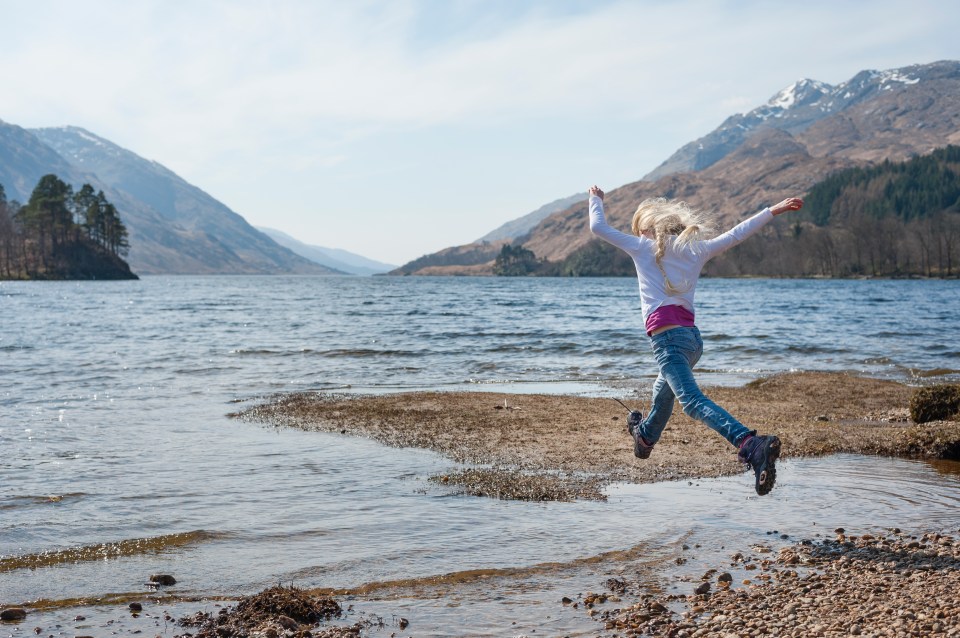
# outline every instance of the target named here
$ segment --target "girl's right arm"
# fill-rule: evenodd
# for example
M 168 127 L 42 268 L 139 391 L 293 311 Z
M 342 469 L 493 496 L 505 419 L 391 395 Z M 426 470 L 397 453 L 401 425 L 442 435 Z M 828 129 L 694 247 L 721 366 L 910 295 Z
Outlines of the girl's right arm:
M 592 233 L 611 244 L 629 253 L 635 252 L 639 246 L 639 238 L 633 235 L 627 234 L 615 229 L 608 224 L 605 219 L 603 205 L 603 191 L 595 186 L 590 188 L 589 207 L 589 227 Z

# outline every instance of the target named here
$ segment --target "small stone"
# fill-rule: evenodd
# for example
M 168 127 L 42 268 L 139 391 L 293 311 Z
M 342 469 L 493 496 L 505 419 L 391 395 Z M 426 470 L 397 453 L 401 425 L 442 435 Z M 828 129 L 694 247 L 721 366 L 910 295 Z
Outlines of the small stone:
M 86 620 L 85 616 L 81 615 L 77 615 L 74 619 L 74 621 L 84 621 Z
M 400 617 L 398 625 L 401 630 L 406 629 L 409 625 L 409 621 L 405 618 Z
M 701 595 L 705 594 L 709 592 L 711 587 L 709 582 L 704 582 L 699 585 L 695 590 L 695 594 Z
M 133 602 L 128 605 L 128 606 L 130 610 L 134 612 L 138 612 L 142 611 L 142 604 L 138 602 Z
M 176 579 L 172 575 L 164 574 L 154 574 L 149 577 L 150 582 L 154 583 L 160 586 L 170 586 L 176 584 Z
M 568 605 L 573 603 L 573 600 L 568 597 L 564 596 L 565 597 L 562 597 L 561 601 L 563 605 Z
M 297 629 L 300 625 L 295 620 L 289 617 L 284 615 L 277 616 L 277 621 L 284 629 L 291 630 Z
M 23 620 L 27 615 L 26 609 L 21 608 L 8 608 L 0 611 L 0 620 L 9 621 L 16 621 Z
M 718 582 L 732 582 L 733 579 L 731 574 L 726 572 L 725 572 L 721 574 L 717 577 Z

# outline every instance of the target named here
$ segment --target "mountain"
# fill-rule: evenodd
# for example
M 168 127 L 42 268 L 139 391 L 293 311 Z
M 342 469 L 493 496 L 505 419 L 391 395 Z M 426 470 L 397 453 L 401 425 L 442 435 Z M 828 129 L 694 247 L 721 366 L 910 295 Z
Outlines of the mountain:
M 941 94 L 930 85 L 946 80 L 956 79 L 958 63 L 954 61 L 942 61 L 925 65 L 917 65 L 885 71 L 864 70 L 848 81 L 835 86 L 809 79 L 800 80 L 776 94 L 765 104 L 747 113 L 731 116 L 712 132 L 684 146 L 642 179 L 652 181 L 673 173 L 704 170 L 731 153 L 753 135 L 767 129 L 775 129 L 797 134 L 820 122 L 841 115 L 832 122 L 842 137 L 852 143 L 851 136 L 862 132 L 849 127 L 845 112 L 866 114 L 881 123 L 896 110 L 856 109 L 864 103 L 884 102 L 883 98 L 897 93 L 904 100 L 897 100 L 900 109 L 940 111 L 934 122 L 949 123 L 952 118 L 942 110 L 951 103 L 932 104 Z M 909 144 L 926 143 L 925 150 L 944 143 L 933 128 L 921 126 L 910 138 Z M 829 150 L 843 155 L 843 149 L 836 146 Z M 878 148 L 874 139 L 873 149 L 884 153 L 883 145 Z M 853 153 L 862 153 L 867 149 L 857 148 Z M 876 128 L 868 123 L 868 129 Z M 864 144 L 852 144 L 858 148 Z M 876 159 L 868 156 L 863 159 Z
M 341 272 L 356 275 L 370 275 L 386 273 L 397 266 L 380 262 L 340 249 L 336 249 L 306 244 L 279 230 L 262 227 L 256 227 L 259 231 L 264 233 L 279 244 L 291 250 L 297 254 L 316 263 Z
M 95 179 L 95 177 L 76 168 L 51 148 L 42 143 L 31 133 L 25 129 L 0 120 L 0 182 L 4 187 L 8 198 L 23 203 L 27 202 L 34 188 L 43 176 L 49 174 L 56 174 L 64 181 L 75 185 Z
M 828 175 L 845 168 L 870 165 L 885 160 L 904 160 L 952 144 L 960 144 L 960 61 L 943 61 L 884 71 L 864 71 L 836 87 L 807 79 L 793 84 L 750 113 L 731 116 L 713 132 L 682 147 L 652 173 L 638 181 L 611 190 L 606 197 L 607 218 L 616 227 L 627 228 L 638 201 L 655 196 L 684 199 L 693 206 L 716 212 L 725 227 L 788 195 L 803 194 Z M 593 238 L 587 229 L 586 198 L 542 220 L 522 238 L 513 241 L 534 252 L 537 258 L 558 264 L 585 249 Z M 484 263 L 476 261 L 485 245 L 477 243 L 425 256 L 394 271 L 398 274 L 427 274 L 413 265 L 429 266 L 429 274 L 492 274 L 496 252 Z M 450 257 L 458 254 L 471 257 L 460 263 Z
M 511 240 L 521 237 L 530 231 L 541 221 L 550 215 L 563 210 L 577 202 L 586 199 L 587 193 L 578 193 L 573 195 L 553 201 L 528 214 L 504 224 L 480 238 L 477 242 L 492 242 L 507 239 Z
M 282 273 L 313 274 L 334 272 L 291 252 L 256 230 L 228 207 L 158 163 L 147 160 L 83 129 L 75 127 L 47 128 L 30 130 L 0 121 L 0 181 L 5 187 L 9 198 L 26 201 L 41 176 L 52 173 L 76 187 L 86 182 L 103 192 L 117 208 L 129 232 L 130 250 L 127 260 L 133 271 L 142 274 L 278 274 Z

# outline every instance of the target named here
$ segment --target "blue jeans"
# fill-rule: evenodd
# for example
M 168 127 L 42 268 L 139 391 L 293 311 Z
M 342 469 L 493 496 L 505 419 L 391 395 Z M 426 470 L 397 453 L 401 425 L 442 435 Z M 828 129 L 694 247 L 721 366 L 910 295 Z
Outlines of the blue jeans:
M 697 384 L 691 369 L 702 356 L 703 344 L 699 330 L 695 327 L 677 327 L 651 337 L 651 346 L 659 368 L 659 374 L 653 386 L 653 396 L 650 413 L 641 425 L 640 435 L 652 444 L 658 441 L 673 411 L 674 398 L 678 399 L 684 412 L 691 417 L 701 421 L 721 435 L 737 448 L 745 437 L 754 433 L 703 394 Z

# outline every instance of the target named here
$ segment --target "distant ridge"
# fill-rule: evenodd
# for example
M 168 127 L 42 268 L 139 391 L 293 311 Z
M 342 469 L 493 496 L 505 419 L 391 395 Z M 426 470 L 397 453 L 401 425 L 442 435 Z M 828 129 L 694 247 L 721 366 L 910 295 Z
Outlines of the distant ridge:
M 516 239 L 524 235 L 534 228 L 539 222 L 554 213 L 564 210 L 576 202 L 586 200 L 587 194 L 583 192 L 553 201 L 519 218 L 506 223 L 480 238 L 477 242 L 492 242 L 507 239 Z
M 329 248 L 303 243 L 288 234 L 278 230 L 264 227 L 257 227 L 258 230 L 266 234 L 279 244 L 291 250 L 301 256 L 324 266 L 344 273 L 356 275 L 370 275 L 386 273 L 397 266 L 380 262 L 340 249 Z

